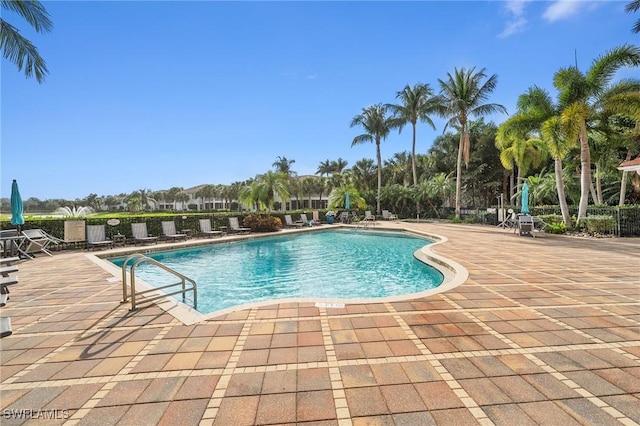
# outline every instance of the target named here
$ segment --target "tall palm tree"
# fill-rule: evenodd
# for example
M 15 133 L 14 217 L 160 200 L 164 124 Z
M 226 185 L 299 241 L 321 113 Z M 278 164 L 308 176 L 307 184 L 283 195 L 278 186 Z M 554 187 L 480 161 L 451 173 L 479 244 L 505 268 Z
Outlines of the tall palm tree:
M 291 169 L 291 165 L 296 162 L 294 161 L 296 160 L 289 160 L 284 156 L 277 156 L 276 160 L 272 165 L 275 169 L 276 171 L 281 172 L 289 176 L 291 176 L 293 173 Z
M 640 48 L 630 45 L 622 45 L 607 52 L 594 60 L 589 70 L 585 73 L 580 72 L 575 66 L 560 69 L 554 76 L 554 86 L 559 90 L 559 106 L 563 123 L 575 133 L 580 145 L 581 179 L 581 193 L 577 221 L 585 219 L 589 193 L 592 184 L 591 179 L 591 157 L 588 134 L 587 121 L 593 114 L 596 104 L 600 101 L 616 72 L 624 66 L 640 66 Z
M 323 161 L 320 162 L 316 171 L 316 173 L 320 175 L 320 177 L 325 176 L 329 177 L 328 176 L 332 171 L 332 166 L 331 162 L 328 158 L 327 160 Z
M 541 129 L 542 142 L 546 144 L 547 148 L 554 160 L 554 164 L 556 187 L 559 202 L 564 223 L 570 229 L 572 225 L 565 193 L 562 161 L 569 153 L 572 144 L 565 137 L 566 132 L 562 128 L 562 122 L 560 116 L 553 116 L 544 122 Z
M 331 169 L 332 173 L 334 173 L 341 174 L 347 166 L 349 162 L 339 157 L 337 160 L 331 162 Z
M 376 153 L 378 170 L 377 195 L 376 208 L 377 214 L 381 214 L 381 209 L 380 200 L 382 184 L 382 162 L 380 148 L 381 142 L 386 139 L 392 129 L 398 126 L 397 119 L 387 116 L 387 107 L 381 104 L 378 104 L 362 109 L 362 113 L 353 118 L 350 125 L 352 127 L 359 126 L 363 128 L 366 133 L 356 136 L 353 140 L 351 146 L 367 142 L 373 142 L 376 146 Z
M 463 68 L 459 70 L 455 67 L 453 75 L 447 72 L 447 81 L 438 79 L 441 89 L 438 112 L 443 118 L 449 118 L 446 126 L 457 125 L 460 129 L 460 137 L 457 160 L 456 181 L 456 217 L 460 218 L 461 200 L 461 188 L 462 160 L 468 167 L 470 152 L 470 139 L 468 131 L 468 122 L 470 117 L 480 117 L 499 112 L 506 113 L 506 108 L 500 104 L 484 103 L 495 89 L 497 84 L 497 75 L 493 74 L 487 78 L 484 68 L 478 71 L 474 67 L 470 69 Z
M 413 87 L 406 85 L 403 90 L 397 92 L 396 97 L 402 103 L 387 105 L 391 110 L 400 120 L 401 124 L 398 129 L 400 133 L 404 125 L 410 123 L 412 127 L 412 146 L 411 157 L 412 163 L 413 185 L 418 185 L 418 179 L 416 161 L 416 127 L 418 122 L 423 122 L 428 124 L 431 128 L 435 129 L 435 125 L 429 115 L 437 112 L 438 101 L 437 97 L 433 96 L 432 90 L 428 84 L 417 83 Z
M 24 67 L 25 77 L 35 76 L 38 83 L 42 83 L 48 71 L 45 61 L 40 55 L 37 48 L 27 39 L 20 34 L 20 31 L 0 17 L 0 46 L 4 58 L 15 64 L 20 72 Z M 23 1 L 14 1 L 4 0 L 0 2 L 2 8 L 10 10 L 21 16 L 37 33 L 44 33 L 52 30 L 53 24 L 49 17 L 49 14 L 39 0 Z

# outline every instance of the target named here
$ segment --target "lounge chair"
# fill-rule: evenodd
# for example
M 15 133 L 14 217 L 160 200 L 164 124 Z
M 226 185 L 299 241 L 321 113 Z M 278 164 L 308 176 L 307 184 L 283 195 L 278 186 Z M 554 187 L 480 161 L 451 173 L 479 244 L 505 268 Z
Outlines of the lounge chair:
M 301 222 L 296 222 L 294 223 L 291 216 L 291 215 L 286 214 L 288 215 L 284 215 L 285 222 L 285 226 L 291 228 L 298 227 L 298 228 L 303 226 L 303 223 Z
M 217 236 L 222 236 L 223 232 L 218 230 L 214 230 L 212 229 L 211 220 L 209 219 L 200 219 L 199 222 L 201 234 L 202 235 L 206 237 Z
M 397 215 L 387 210 L 382 210 L 382 215 L 383 219 L 391 221 L 398 221 L 398 219 Z
M 142 244 L 147 243 L 157 243 L 158 238 L 149 234 L 147 230 L 147 223 L 131 223 L 132 232 L 135 244 L 140 243 Z
M 301 215 L 300 213 L 300 223 L 302 223 L 302 226 L 310 226 L 309 220 L 308 219 L 306 215 L 306 213 L 302 213 Z
M 343 223 L 350 223 L 349 212 L 345 211 L 344 211 L 343 212 L 342 211 L 337 219 Z
M 375 217 L 372 213 L 371 211 L 365 211 L 365 215 L 363 219 L 363 221 L 368 222 L 375 222 Z
M 181 240 L 179 239 L 186 240 L 189 235 L 182 233 L 177 233 L 175 223 L 174 221 L 162 221 L 161 223 L 162 227 L 163 237 L 170 240 Z
M 247 233 L 251 231 L 251 228 L 241 227 L 240 227 L 238 218 L 236 217 L 230 217 L 228 218 L 229 222 L 229 228 L 230 232 L 237 233 Z
M 322 223 L 320 219 L 320 215 L 318 210 L 313 210 L 312 214 L 314 225 L 321 225 Z
M 518 230 L 520 236 L 527 235 L 533 237 L 534 223 L 533 216 L 525 214 L 518 216 Z
M 87 249 L 105 247 L 109 248 L 113 248 L 113 241 L 106 238 L 105 225 L 87 225 Z
M 52 257 L 52 255 L 48 248 L 52 244 L 56 245 L 65 241 L 52 236 L 41 229 L 30 229 L 22 231 L 22 235 L 26 238 L 24 252 L 29 255 L 42 252 Z

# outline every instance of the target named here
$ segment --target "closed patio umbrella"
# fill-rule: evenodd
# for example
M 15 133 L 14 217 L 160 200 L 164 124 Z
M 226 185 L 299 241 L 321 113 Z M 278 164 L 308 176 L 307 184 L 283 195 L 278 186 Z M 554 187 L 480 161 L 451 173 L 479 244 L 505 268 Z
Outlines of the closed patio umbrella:
M 350 208 L 350 194 L 347 192 L 346 191 L 345 198 L 345 210 L 349 210 Z
M 521 213 L 525 213 L 526 214 L 530 212 L 529 207 L 529 189 L 527 183 L 525 182 L 522 187 L 522 200 Z
M 17 181 L 14 178 L 12 185 L 11 196 L 10 200 L 12 217 L 11 215 L 10 223 L 17 226 L 19 232 L 20 231 L 25 222 L 23 216 L 23 204 L 21 196 L 18 187 Z

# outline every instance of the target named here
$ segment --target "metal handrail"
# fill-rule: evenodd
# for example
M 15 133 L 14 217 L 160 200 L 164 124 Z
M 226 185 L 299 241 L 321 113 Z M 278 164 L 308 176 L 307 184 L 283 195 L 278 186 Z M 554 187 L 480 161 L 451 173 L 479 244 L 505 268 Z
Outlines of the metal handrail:
M 121 303 L 127 303 L 129 296 L 127 290 L 127 266 L 130 261 L 135 260 L 131 266 L 130 271 L 131 282 L 130 286 L 131 290 L 131 306 L 130 310 L 135 310 L 138 305 L 151 302 L 155 300 L 178 294 L 182 294 L 182 298 L 183 304 L 186 300 L 185 293 L 188 291 L 193 291 L 193 307 L 197 310 L 197 286 L 194 280 L 186 276 L 151 258 L 139 253 L 135 253 L 125 258 L 122 267 L 123 298 Z M 140 291 L 136 291 L 135 286 L 135 270 L 136 266 L 145 262 L 150 263 L 181 279 L 175 283 Z M 153 292 L 167 288 L 176 286 L 181 285 L 182 289 L 169 293 L 165 293 L 151 297 L 146 298 L 140 302 L 136 302 L 136 296 L 142 295 L 149 292 Z M 192 285 L 188 289 L 186 284 L 188 282 Z

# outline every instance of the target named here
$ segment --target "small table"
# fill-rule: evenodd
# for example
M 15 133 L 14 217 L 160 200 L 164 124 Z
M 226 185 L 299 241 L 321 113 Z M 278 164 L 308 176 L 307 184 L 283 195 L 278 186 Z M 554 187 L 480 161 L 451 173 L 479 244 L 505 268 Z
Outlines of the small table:
M 191 239 L 193 235 L 193 230 L 191 229 L 183 229 L 179 232 L 186 235 L 186 239 Z
M 119 246 L 123 246 L 123 248 L 126 244 L 126 236 L 121 234 L 117 234 L 112 236 L 113 244 L 114 247 Z

